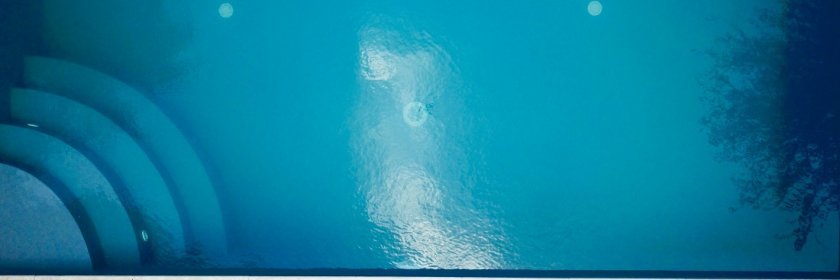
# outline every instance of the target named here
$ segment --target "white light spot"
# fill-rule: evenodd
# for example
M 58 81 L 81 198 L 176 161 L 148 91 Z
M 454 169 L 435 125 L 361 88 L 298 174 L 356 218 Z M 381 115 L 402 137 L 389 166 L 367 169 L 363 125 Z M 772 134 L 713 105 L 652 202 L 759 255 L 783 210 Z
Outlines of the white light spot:
M 36 124 L 30 123 L 25 124 L 30 127 L 36 128 L 40 127 Z
M 403 111 L 403 119 L 409 126 L 416 127 L 420 126 L 424 124 L 428 117 L 428 112 L 425 105 L 419 102 L 410 102 L 404 106 Z
M 144 230 L 141 230 L 141 237 L 143 242 L 147 242 L 149 239 L 148 233 Z
M 595 16 L 597 16 L 601 14 L 602 10 L 602 5 L 600 1 L 590 1 L 588 5 L 587 9 L 590 15 Z
M 234 11 L 233 7 L 230 3 L 226 2 L 224 3 L 223 3 L 219 6 L 218 11 L 219 15 L 223 18 L 229 18 L 233 15 Z

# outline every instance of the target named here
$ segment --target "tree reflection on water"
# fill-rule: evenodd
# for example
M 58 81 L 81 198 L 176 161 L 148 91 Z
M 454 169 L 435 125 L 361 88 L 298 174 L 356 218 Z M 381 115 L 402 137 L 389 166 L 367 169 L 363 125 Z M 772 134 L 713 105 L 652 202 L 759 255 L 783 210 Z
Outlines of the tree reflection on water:
M 763 209 L 783 209 L 797 214 L 791 234 L 796 251 L 802 249 L 810 233 L 838 209 L 840 176 L 838 158 L 838 137 L 840 133 L 840 76 L 840 53 L 840 29 L 835 15 L 840 11 L 840 1 L 814 1 L 792 0 L 785 3 L 780 14 L 765 13 L 756 20 L 753 30 L 735 30 L 722 39 L 718 49 L 708 52 L 716 63 L 703 83 L 708 93 L 705 99 L 711 110 L 702 120 L 708 130 L 710 142 L 720 149 L 720 160 L 735 162 L 743 166 L 743 172 L 734 178 L 741 191 L 741 203 Z

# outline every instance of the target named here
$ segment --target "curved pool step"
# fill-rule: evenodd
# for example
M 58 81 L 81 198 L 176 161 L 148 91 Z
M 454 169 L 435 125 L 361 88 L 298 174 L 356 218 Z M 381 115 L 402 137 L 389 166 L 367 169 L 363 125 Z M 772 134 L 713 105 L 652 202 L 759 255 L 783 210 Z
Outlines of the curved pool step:
M 28 271 L 58 274 L 90 274 L 95 260 L 102 261 L 101 252 L 91 251 L 91 248 L 99 248 L 95 235 L 88 219 L 82 218 L 88 215 L 73 202 L 71 196 L 65 195 L 66 191 L 61 190 L 56 182 L 48 182 L 22 168 L 0 163 L 0 217 L 0 238 L 0 270 L 7 274 L 16 271 Z M 44 267 L 50 268 L 47 272 Z
M 153 164 L 145 153 L 131 137 L 110 120 L 96 111 L 70 99 L 46 92 L 23 89 L 12 89 L 10 93 L 11 117 L 13 121 L 39 126 L 38 130 L 46 132 L 63 140 L 83 151 L 87 151 L 102 162 L 99 169 L 107 170 L 119 179 L 111 185 L 121 184 L 124 190 L 128 192 L 130 199 L 122 201 L 128 210 L 139 214 L 150 242 L 154 260 L 160 263 L 166 263 L 184 256 L 185 249 L 183 229 L 177 208 L 164 181 Z
M 32 129 L 3 124 L 0 124 L 0 160 L 13 166 L 26 167 L 34 174 L 46 174 L 65 187 L 70 196 L 82 207 L 89 218 L 99 244 L 100 248 L 90 251 L 102 251 L 102 265 L 111 268 L 128 268 L 137 267 L 140 263 L 138 245 L 131 222 L 126 211 L 112 187 L 96 167 L 79 152 L 60 140 Z
M 149 155 L 164 177 L 172 182 L 175 199 L 182 201 L 184 209 L 182 219 L 187 227 L 188 247 L 196 249 L 204 256 L 220 256 L 226 253 L 226 236 L 223 218 L 216 192 L 199 158 L 178 128 L 173 123 L 155 104 L 141 93 L 120 81 L 100 72 L 74 63 L 43 57 L 26 57 L 24 63 L 24 82 L 27 87 L 58 94 L 86 105 L 100 112 L 112 120 L 133 137 Z

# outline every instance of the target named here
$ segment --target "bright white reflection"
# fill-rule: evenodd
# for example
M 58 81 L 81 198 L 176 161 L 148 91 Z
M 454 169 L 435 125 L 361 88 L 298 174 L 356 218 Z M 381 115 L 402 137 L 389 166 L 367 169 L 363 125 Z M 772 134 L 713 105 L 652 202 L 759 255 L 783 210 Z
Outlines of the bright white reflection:
M 472 198 L 473 181 L 469 154 L 458 144 L 471 134 L 463 123 L 466 116 L 453 63 L 444 49 L 433 42 L 429 34 L 398 26 L 388 26 L 377 20 L 375 25 L 362 28 L 360 32 L 359 74 L 362 87 L 352 123 L 353 135 L 352 145 L 357 163 L 361 194 L 365 195 L 366 210 L 370 221 L 378 227 L 378 241 L 395 266 L 406 268 L 498 268 L 503 266 L 504 237 L 496 222 L 489 220 Z
M 588 5 L 587 9 L 590 15 L 595 16 L 597 16 L 601 14 L 602 10 L 602 5 L 600 1 L 590 1 Z
M 361 63 L 361 75 L 368 80 L 389 80 L 395 71 L 393 63 L 395 62 L 392 56 L 388 52 L 371 48 L 372 49 L 363 49 L 360 56 L 361 58 L 360 65 Z
M 232 4 L 231 4 L 227 2 L 220 4 L 218 11 L 219 15 L 223 18 L 229 18 L 233 15 L 234 11 Z

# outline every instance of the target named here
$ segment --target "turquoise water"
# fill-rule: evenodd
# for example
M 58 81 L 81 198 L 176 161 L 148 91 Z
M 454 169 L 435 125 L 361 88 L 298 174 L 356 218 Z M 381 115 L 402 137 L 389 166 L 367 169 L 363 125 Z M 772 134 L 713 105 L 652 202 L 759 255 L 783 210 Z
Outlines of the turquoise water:
M 738 29 L 756 32 L 755 20 L 763 13 L 779 14 L 781 4 L 771 1 L 601 1 L 603 9 L 596 17 L 587 12 L 588 1 L 243 1 L 101 1 L 94 3 L 48 1 L 29 8 L 38 17 L 21 19 L 36 35 L 20 36 L 19 55 L 49 57 L 105 73 L 93 75 L 70 66 L 19 59 L 21 75 L 9 75 L 9 87 L 29 87 L 56 94 L 98 84 L 70 98 L 101 113 L 74 110 L 40 119 L 45 123 L 60 120 L 102 137 L 100 142 L 62 136 L 61 126 L 25 127 L 15 104 L 45 104 L 25 99 L 25 92 L 11 92 L 9 123 L 55 136 L 87 155 L 101 151 L 127 151 L 124 157 L 107 152 L 92 159 L 94 165 L 114 166 L 111 177 L 137 178 L 112 181 L 135 235 L 136 252 L 103 250 L 105 263 L 78 264 L 76 256 L 23 264 L 13 252 L 0 256 L 0 269 L 46 270 L 66 265 L 84 270 L 171 267 L 198 268 L 413 268 L 588 270 L 837 271 L 839 219 L 834 211 L 813 229 L 802 250 L 795 250 L 791 236 L 797 214 L 778 210 L 757 210 L 739 203 L 740 190 L 732 178 L 744 170 L 737 162 L 720 161 L 701 120 L 709 113 L 702 81 L 714 62 L 707 50 L 727 50 L 720 39 Z M 2 171 L 4 182 L 33 181 L 20 171 Z M 112 262 L 122 254 L 141 255 L 137 264 Z M 4 205 L 3 219 L 13 220 L 19 210 Z M 155 168 L 163 174 L 153 189 L 143 178 L 155 177 Z M 29 173 L 48 172 L 36 167 L 18 166 Z M 67 86 L 50 78 L 76 81 Z

